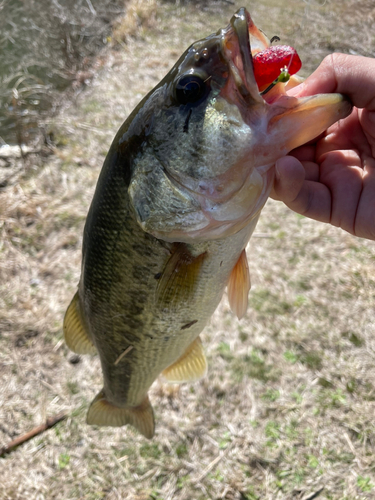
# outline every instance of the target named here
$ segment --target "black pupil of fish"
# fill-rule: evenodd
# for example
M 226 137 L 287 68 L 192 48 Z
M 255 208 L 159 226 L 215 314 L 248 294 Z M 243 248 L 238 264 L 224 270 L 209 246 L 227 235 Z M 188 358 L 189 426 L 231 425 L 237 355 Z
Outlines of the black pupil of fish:
M 179 103 L 184 105 L 189 104 L 197 103 L 205 96 L 206 92 L 206 85 L 204 81 L 200 78 L 196 76 L 186 76 L 179 80 L 176 86 L 176 97 Z

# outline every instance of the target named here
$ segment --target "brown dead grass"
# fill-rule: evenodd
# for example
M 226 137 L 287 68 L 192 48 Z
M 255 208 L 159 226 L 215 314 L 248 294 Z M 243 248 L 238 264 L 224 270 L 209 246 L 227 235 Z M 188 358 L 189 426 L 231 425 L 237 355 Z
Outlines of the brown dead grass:
M 131 0 L 126 3 L 126 11 L 124 16 L 115 24 L 112 37 L 114 44 L 121 44 L 129 39 L 129 38 L 134 37 L 138 38 L 143 37 L 148 30 L 155 28 L 156 24 L 157 4 L 156 0 Z
M 158 82 L 189 42 L 222 26 L 235 8 L 222 2 L 212 5 L 183 3 L 158 5 L 156 26 L 139 40 L 131 38 L 119 53 L 107 54 L 106 64 L 89 89 L 50 125 L 61 147 L 41 165 L 30 157 L 17 183 L 9 185 L 0 192 L 0 445 L 44 422 L 45 418 L 65 410 L 70 418 L 0 460 L 0 499 L 58 499 L 205 500 L 306 499 L 324 487 L 319 499 L 374 499 L 375 485 L 374 431 L 375 371 L 374 277 L 375 249 L 373 242 L 357 239 L 337 229 L 299 217 L 277 202 L 268 202 L 248 251 L 252 280 L 248 314 L 240 323 L 233 317 L 225 297 L 203 335 L 209 362 L 209 375 L 197 384 L 173 388 L 156 382 L 150 393 L 157 417 L 157 435 L 151 443 L 127 428 L 116 429 L 88 427 L 85 423 L 86 408 L 102 384 L 98 358 L 74 356 L 62 342 L 62 317 L 79 280 L 82 228 L 100 167 L 115 131 L 144 94 Z M 316 52 L 306 50 L 310 39 L 319 44 L 321 29 L 330 32 L 334 41 L 354 18 L 343 14 L 343 26 L 330 16 L 343 6 L 338 1 L 327 4 L 294 2 L 287 5 L 276 1 L 252 7 L 253 18 L 269 35 L 280 34 L 283 42 L 295 44 L 311 72 Z M 366 36 L 359 28 L 350 43 L 354 52 L 370 53 L 374 45 L 364 43 Z M 364 18 L 358 16 L 358 23 L 367 22 L 371 5 L 364 2 Z M 349 1 L 344 3 L 343 12 L 348 12 Z

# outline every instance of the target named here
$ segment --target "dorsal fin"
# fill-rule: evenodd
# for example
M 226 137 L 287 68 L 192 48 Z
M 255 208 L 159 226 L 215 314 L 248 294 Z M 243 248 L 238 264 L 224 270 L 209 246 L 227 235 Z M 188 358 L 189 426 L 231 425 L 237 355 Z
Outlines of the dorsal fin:
M 185 243 L 176 243 L 173 247 L 171 256 L 167 262 L 159 280 L 156 292 L 156 301 L 160 308 L 165 307 L 178 308 L 179 304 L 191 300 L 196 289 L 197 282 L 202 264 L 207 253 L 203 253 L 197 256 L 193 256 L 187 247 Z
M 231 273 L 227 287 L 228 297 L 229 303 L 233 313 L 237 315 L 238 319 L 240 319 L 245 315 L 248 304 L 248 294 L 251 286 L 249 268 L 245 248 L 241 253 L 241 254 Z
M 82 317 L 78 292 L 74 296 L 66 312 L 64 319 L 63 328 L 65 341 L 70 350 L 78 354 L 96 354 L 96 349 L 90 338 L 88 336 Z
M 142 434 L 150 440 L 154 435 L 155 425 L 153 410 L 147 395 L 141 404 L 136 407 L 120 408 L 107 401 L 103 390 L 101 390 L 92 402 L 88 411 L 86 420 L 89 425 L 107 426 L 118 427 L 129 424 L 136 428 Z
M 192 382 L 204 377 L 207 371 L 207 363 L 200 337 L 197 337 L 189 346 L 183 355 L 174 363 L 162 372 L 162 377 L 171 383 L 175 383 Z

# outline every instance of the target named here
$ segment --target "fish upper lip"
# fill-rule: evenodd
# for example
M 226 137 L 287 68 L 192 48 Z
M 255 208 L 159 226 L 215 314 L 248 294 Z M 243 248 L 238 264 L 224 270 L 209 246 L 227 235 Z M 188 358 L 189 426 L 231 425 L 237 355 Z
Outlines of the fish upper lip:
M 222 31 L 223 38 L 222 43 L 222 51 L 230 69 L 231 75 L 240 94 L 246 103 L 253 102 L 263 103 L 264 101 L 259 92 L 258 86 L 255 79 L 253 67 L 253 61 L 250 40 L 250 30 L 256 28 L 248 11 L 244 8 L 240 8 L 233 16 L 228 27 Z

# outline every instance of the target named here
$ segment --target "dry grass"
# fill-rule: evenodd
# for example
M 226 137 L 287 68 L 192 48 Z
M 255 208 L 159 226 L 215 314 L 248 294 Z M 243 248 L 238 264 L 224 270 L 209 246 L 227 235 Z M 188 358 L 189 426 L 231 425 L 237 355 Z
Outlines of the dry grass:
M 143 37 L 148 30 L 155 28 L 156 24 L 157 3 L 156 0 L 131 0 L 126 3 L 126 12 L 124 16 L 116 22 L 113 31 L 113 42 L 116 44 L 121 44 L 129 39 L 129 38 L 134 37 L 138 38 L 142 36 Z
M 271 200 L 267 205 L 248 251 L 253 284 L 247 317 L 239 323 L 231 314 L 225 297 L 203 336 L 210 366 L 208 377 L 197 384 L 172 388 L 157 382 L 150 392 L 157 419 L 157 435 L 151 443 L 127 428 L 113 429 L 86 427 L 85 416 L 88 404 L 102 385 L 98 358 L 73 356 L 62 342 L 62 316 L 78 282 L 82 228 L 101 164 L 116 129 L 146 91 L 156 84 L 189 42 L 221 26 L 234 9 L 221 2 L 211 8 L 180 4 L 164 4 L 158 7 L 156 28 L 144 31 L 142 40 L 130 39 L 122 51 L 107 55 L 106 66 L 86 92 L 51 125 L 60 146 L 55 155 L 39 165 L 30 156 L 17 184 L 9 185 L 0 192 L 0 444 L 4 444 L 60 411 L 67 411 L 70 418 L 0 460 L 0 499 L 58 499 L 205 500 L 306 499 L 323 488 L 318 499 L 374 499 L 375 486 L 374 427 L 375 393 L 375 365 L 374 282 L 375 248 L 373 242 L 357 239 L 341 231 L 295 215 L 284 206 Z M 297 1 L 286 6 L 277 1 L 253 7 L 254 20 L 270 34 L 278 34 L 299 48 L 303 60 L 311 60 L 305 71 L 312 70 L 315 55 L 304 50 L 311 35 L 318 44 L 320 29 L 327 30 L 329 14 L 340 6 L 338 0 L 330 5 Z M 359 29 L 352 41 L 353 51 L 369 53 L 374 45 L 364 45 L 365 36 Z M 334 41 L 345 27 L 332 20 L 330 32 Z M 353 18 L 345 15 L 342 20 L 351 25 Z M 310 14 L 316 22 L 309 24 Z

